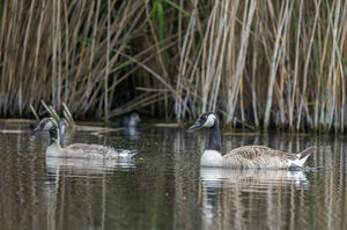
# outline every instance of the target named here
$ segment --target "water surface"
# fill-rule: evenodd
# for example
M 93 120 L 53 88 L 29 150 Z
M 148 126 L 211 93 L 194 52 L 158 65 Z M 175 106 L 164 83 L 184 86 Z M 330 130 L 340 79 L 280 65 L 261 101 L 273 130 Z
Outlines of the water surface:
M 319 150 L 308 161 L 309 167 L 323 167 L 322 169 L 293 172 L 264 170 L 201 169 L 199 165 L 200 155 L 206 142 L 205 132 L 187 133 L 182 129 L 142 127 L 136 131 L 122 131 L 97 135 L 92 132 L 74 132 L 64 140 L 65 144 L 78 142 L 111 145 L 117 148 L 137 149 L 138 154 L 133 161 L 92 161 L 68 159 L 45 158 L 45 149 L 48 143 L 47 134 L 33 135 L 26 125 L 0 124 L 0 128 L 19 131 L 0 133 L 0 229 L 347 229 L 347 152 L 347 137 L 301 135 L 293 136 L 285 134 L 271 133 L 261 135 L 249 133 L 237 135 L 223 135 L 223 152 L 248 144 L 260 144 L 292 152 L 297 152 L 311 145 L 319 145 Z

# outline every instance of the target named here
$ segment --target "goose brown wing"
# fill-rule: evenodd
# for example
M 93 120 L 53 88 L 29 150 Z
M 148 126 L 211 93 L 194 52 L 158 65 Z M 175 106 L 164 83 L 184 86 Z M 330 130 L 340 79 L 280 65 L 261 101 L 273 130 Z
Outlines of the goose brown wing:
M 112 148 L 100 145 L 95 144 L 91 144 L 75 143 L 77 144 L 73 144 L 65 148 L 66 151 L 70 152 L 70 154 L 80 154 L 81 156 L 86 155 L 88 155 L 88 157 L 100 157 L 107 154 L 114 152 L 114 151 Z
M 255 146 L 245 146 L 234 149 L 230 152 L 222 157 L 226 159 L 235 158 L 248 160 L 252 161 L 261 158 L 271 158 L 273 157 L 284 158 L 288 159 L 295 158 L 295 154 L 289 154 L 285 152 L 267 147 L 265 146 L 259 146 L 253 145 Z

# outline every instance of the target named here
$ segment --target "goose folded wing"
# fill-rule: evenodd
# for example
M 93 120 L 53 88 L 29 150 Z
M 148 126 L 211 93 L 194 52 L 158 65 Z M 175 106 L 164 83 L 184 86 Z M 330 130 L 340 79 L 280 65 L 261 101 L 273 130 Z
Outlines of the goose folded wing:
M 226 158 L 224 159 L 244 160 L 256 162 L 257 161 L 263 161 L 270 158 L 290 159 L 294 159 L 296 156 L 293 154 L 289 154 L 285 152 L 267 147 L 265 146 L 260 146 L 254 145 L 252 146 L 245 146 L 234 149 L 230 152 L 222 157 Z

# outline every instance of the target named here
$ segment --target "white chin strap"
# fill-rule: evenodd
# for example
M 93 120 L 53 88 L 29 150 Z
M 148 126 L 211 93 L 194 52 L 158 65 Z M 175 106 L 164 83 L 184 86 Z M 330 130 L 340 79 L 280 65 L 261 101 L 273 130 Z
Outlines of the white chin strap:
M 215 118 L 216 119 L 214 115 L 210 115 L 210 117 L 209 115 L 206 121 L 203 125 L 203 127 L 207 127 L 208 128 L 213 126 L 215 122 Z
M 44 129 L 47 130 L 51 129 L 52 128 L 54 124 L 53 125 L 53 121 L 50 120 L 48 121 L 47 122 L 45 125 Z

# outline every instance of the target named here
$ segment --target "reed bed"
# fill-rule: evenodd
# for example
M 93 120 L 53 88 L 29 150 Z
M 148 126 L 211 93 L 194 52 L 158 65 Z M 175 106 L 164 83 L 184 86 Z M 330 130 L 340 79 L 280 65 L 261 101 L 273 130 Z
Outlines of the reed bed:
M 210 1 L 206 0 L 176 1 L 170 0 L 86 1 L 36 1 L 3 0 L 0 4 L 0 117 L 31 116 L 30 103 L 36 110 L 40 105 L 40 101 L 45 100 L 59 111 L 63 111 L 62 103 L 66 104 L 75 118 L 80 119 L 88 118 L 108 120 L 136 109 L 147 115 L 159 118 L 183 120 L 194 118 L 204 111 L 217 111 L 229 127 L 270 128 L 343 132 L 346 125 L 345 107 L 347 62 L 347 0 L 280 1 L 270 0 L 254 1 L 226 0 Z

